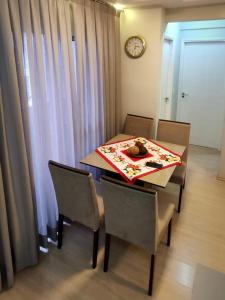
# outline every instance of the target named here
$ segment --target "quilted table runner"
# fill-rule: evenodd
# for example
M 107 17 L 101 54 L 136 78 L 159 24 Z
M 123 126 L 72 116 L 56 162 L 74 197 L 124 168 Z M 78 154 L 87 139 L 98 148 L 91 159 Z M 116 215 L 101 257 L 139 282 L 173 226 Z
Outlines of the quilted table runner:
M 140 137 L 128 139 L 114 143 L 109 144 L 105 144 L 97 148 L 96 152 L 108 162 L 128 183 L 134 183 L 135 180 L 141 177 L 154 172 L 176 165 L 181 165 L 181 157 L 177 154 L 166 148 L 150 140 Z M 127 149 L 135 145 L 136 141 L 140 141 L 149 152 L 143 157 L 130 157 L 128 153 Z M 155 168 L 147 166 L 146 165 L 147 162 L 154 162 L 162 164 L 162 168 Z

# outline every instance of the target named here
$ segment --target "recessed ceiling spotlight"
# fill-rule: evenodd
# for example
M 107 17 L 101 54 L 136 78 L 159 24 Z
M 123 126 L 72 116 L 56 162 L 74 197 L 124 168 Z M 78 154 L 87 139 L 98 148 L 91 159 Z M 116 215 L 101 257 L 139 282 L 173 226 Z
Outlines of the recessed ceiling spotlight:
M 119 3 L 115 3 L 114 5 L 113 3 L 114 8 L 119 11 L 123 11 L 123 10 L 125 6 L 124 5 Z
M 188 2 L 202 2 L 202 0 L 182 0 L 182 2 L 185 2 L 183 3 Z

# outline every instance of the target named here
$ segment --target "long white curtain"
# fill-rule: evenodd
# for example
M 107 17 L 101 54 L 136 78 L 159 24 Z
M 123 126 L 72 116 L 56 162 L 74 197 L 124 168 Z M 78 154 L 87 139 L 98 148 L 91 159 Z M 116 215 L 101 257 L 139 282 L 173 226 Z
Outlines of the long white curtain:
M 22 101 L 28 116 L 27 126 L 29 130 L 28 139 L 30 144 L 31 162 L 36 201 L 39 232 L 42 239 L 42 244 L 46 243 L 48 235 L 54 236 L 58 214 L 55 195 L 48 168 L 48 160 L 52 159 L 73 166 L 80 167 L 79 162 L 81 158 L 92 151 L 103 142 L 118 131 L 119 109 L 119 26 L 119 19 L 112 8 L 91 1 L 43 0 L 9 0 L 9 9 L 14 24 L 12 28 L 16 37 L 22 40 L 23 61 L 17 63 L 23 65 L 26 82 L 27 97 Z
M 29 123 L 34 183 L 36 196 L 38 223 L 40 236 L 45 239 L 40 242 L 44 244 L 48 235 L 54 236 L 54 231 L 58 214 L 55 196 L 48 168 L 48 160 L 51 159 L 70 165 L 76 165 L 75 153 L 79 153 L 76 149 L 75 135 L 78 128 L 74 123 L 74 116 L 76 116 L 76 109 L 79 105 L 75 89 L 76 85 L 74 56 L 72 54 L 72 41 L 71 26 L 67 23 L 70 19 L 70 14 L 69 3 L 65 1 L 45 0 L 40 1 L 34 0 L 19 1 L 21 16 L 23 38 L 25 71 L 27 86 L 29 114 Z

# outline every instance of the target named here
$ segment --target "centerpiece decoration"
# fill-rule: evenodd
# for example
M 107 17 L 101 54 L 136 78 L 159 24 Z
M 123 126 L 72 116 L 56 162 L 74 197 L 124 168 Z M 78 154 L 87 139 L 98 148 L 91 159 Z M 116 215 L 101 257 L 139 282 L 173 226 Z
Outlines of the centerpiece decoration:
M 129 147 L 127 150 L 128 155 L 132 157 L 144 157 L 148 154 L 148 150 L 147 149 L 141 141 L 136 141 L 134 146 Z

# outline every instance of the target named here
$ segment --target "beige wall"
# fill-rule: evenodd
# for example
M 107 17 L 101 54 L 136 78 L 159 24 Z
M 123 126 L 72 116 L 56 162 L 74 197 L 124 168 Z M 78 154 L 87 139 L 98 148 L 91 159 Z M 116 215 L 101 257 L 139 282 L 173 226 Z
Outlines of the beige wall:
M 187 21 L 200 20 L 221 19 L 225 19 L 225 4 L 220 4 L 222 5 L 210 5 L 210 6 L 186 8 L 168 9 L 166 11 L 166 21 L 168 22 Z
M 122 74 L 122 111 L 123 121 L 127 113 L 137 114 L 156 118 L 158 116 L 160 99 L 160 88 L 161 66 L 162 38 L 162 33 L 164 29 L 164 10 L 161 8 L 154 8 L 152 9 L 126 9 L 121 15 L 121 39 L 122 55 L 121 60 Z M 124 51 L 124 45 L 127 38 L 132 35 L 136 35 L 136 34 L 144 37 L 146 41 L 147 45 L 145 53 L 141 58 L 135 59 L 129 58 Z

